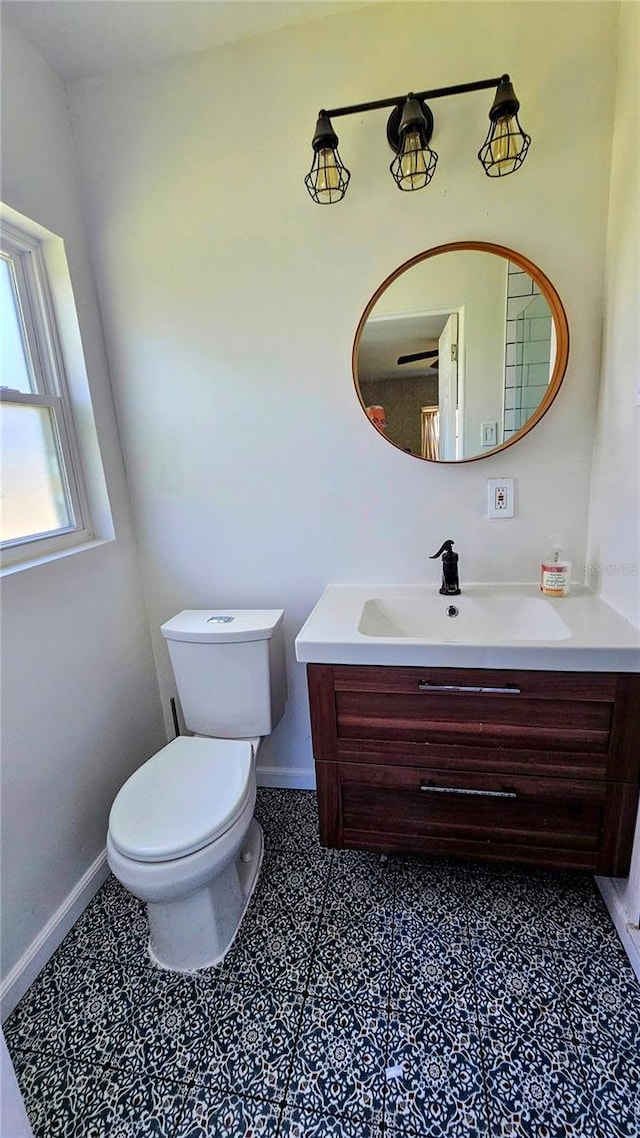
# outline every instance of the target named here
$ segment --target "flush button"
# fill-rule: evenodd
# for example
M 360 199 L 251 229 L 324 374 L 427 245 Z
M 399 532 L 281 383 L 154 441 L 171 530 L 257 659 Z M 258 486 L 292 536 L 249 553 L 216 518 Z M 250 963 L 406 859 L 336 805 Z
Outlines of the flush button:
M 213 615 L 207 619 L 207 623 L 215 623 L 224 624 L 232 622 L 235 618 L 230 615 Z

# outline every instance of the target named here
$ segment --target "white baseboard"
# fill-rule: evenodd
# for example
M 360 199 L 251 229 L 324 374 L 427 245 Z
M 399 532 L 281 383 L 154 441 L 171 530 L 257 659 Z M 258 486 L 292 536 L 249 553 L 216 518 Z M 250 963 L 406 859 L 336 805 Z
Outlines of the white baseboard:
M 640 982 L 640 929 L 629 921 L 629 916 L 624 905 L 617 878 L 596 877 L 595 880 L 624 947 L 636 976 Z
M 256 771 L 257 783 L 259 787 L 264 787 L 309 790 L 316 790 L 315 773 L 314 769 L 305 768 L 291 769 L 284 770 L 277 767 L 262 767 L 258 765 Z
M 109 874 L 105 849 L 98 856 L 11 970 L 0 986 L 0 1001 L 2 1022 L 9 1015 L 42 969 Z

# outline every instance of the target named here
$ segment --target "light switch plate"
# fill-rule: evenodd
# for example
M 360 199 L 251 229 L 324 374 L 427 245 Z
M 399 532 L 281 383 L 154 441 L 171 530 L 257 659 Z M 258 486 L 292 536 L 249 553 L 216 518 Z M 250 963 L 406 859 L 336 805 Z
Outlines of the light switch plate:
M 488 492 L 488 518 L 512 518 L 514 514 L 514 478 L 495 478 L 487 480 Z
M 487 421 L 481 423 L 481 447 L 492 447 L 497 445 L 497 433 L 498 425 L 496 421 Z

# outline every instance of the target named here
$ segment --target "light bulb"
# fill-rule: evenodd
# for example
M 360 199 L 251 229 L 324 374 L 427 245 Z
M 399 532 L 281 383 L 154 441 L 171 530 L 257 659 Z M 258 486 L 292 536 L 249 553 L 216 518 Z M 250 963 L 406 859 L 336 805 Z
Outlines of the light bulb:
M 426 183 L 427 168 L 420 135 L 418 131 L 410 131 L 405 135 L 400 163 L 402 188 L 422 188 Z
M 320 151 L 318 157 L 318 171 L 316 188 L 317 196 L 331 203 L 334 193 L 340 189 L 340 175 L 336 163 L 333 149 L 328 148 Z
M 518 146 L 519 135 L 510 131 L 512 116 L 505 116 L 496 122 L 496 131 L 490 145 L 492 163 L 498 166 L 501 173 L 509 173 L 513 171 L 519 151 Z

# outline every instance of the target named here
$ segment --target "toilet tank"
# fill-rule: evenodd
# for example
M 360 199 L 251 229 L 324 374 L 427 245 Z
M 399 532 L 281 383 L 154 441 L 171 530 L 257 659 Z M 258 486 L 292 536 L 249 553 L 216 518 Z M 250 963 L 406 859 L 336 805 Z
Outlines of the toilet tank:
M 269 735 L 283 715 L 286 699 L 286 680 L 282 610 L 221 610 L 184 610 L 162 625 L 161 631 L 166 640 L 187 729 L 197 734 L 225 738 L 243 738 Z

